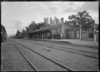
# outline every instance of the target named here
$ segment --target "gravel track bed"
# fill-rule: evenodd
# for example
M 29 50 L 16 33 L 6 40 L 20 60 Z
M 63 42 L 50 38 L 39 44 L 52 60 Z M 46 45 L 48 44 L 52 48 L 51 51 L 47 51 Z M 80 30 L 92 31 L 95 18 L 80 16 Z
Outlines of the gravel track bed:
M 43 47 L 38 45 L 37 47 L 37 45 L 26 42 L 23 43 L 22 41 L 17 41 L 28 47 L 32 49 L 33 49 L 33 45 L 34 46 L 34 50 L 35 50 L 40 53 L 50 58 L 58 61 L 65 65 L 66 65 L 75 70 L 82 71 L 88 71 L 86 70 L 91 71 L 98 71 L 98 59 L 95 59 L 87 57 L 82 56 L 77 54 L 69 53 L 63 51 L 47 48 L 49 47 Z
M 11 44 L 13 43 L 9 41 L 5 43 L 2 43 L 1 52 L 1 71 L 34 71 L 24 58 L 22 56 L 16 49 L 17 48 L 13 48 L 15 47 Z
M 96 58 L 98 59 L 98 54 L 96 53 L 89 52 L 81 50 L 80 52 L 80 50 L 76 50 L 75 48 L 75 50 L 71 48 L 72 49 L 68 48 L 64 49 L 66 48 L 60 48 L 62 47 L 55 46 L 44 44 L 37 43 L 31 42 L 32 43 L 38 45 L 44 46 L 50 48 L 61 50 L 67 52 L 78 54 L 89 57 Z
M 79 50 L 91 52 L 96 53 L 98 53 L 98 49 L 92 48 L 81 47 L 75 46 L 69 46 L 68 44 L 64 45 L 52 43 L 45 42 L 37 41 L 28 40 L 26 41 L 31 41 L 31 42 L 43 44 L 48 45 L 59 47 L 66 49 L 69 48 Z M 23 40 L 25 39 L 20 39 Z
M 33 52 L 28 49 L 27 49 L 24 47 L 18 44 L 17 45 L 18 47 L 26 56 L 33 64 L 39 71 L 68 71 L 66 69 L 62 68 L 59 66 L 44 58 L 37 54 Z M 34 46 L 33 47 L 34 49 Z
M 46 46 L 46 47 L 60 50 L 67 52 L 74 53 L 74 54 L 78 54 L 89 57 L 93 58 L 97 58 L 98 60 L 98 53 L 90 52 L 82 50 L 79 50 L 71 48 L 63 48 L 56 45 L 57 46 L 46 44 L 40 43 L 32 41 L 27 40 L 29 41 L 29 42 L 34 44 L 42 46 Z
M 64 45 L 74 46 L 79 47 L 83 47 L 87 48 L 98 49 L 98 46 L 96 46 L 84 45 L 75 44 L 65 41 L 56 41 L 49 39 L 51 40 L 39 39 L 26 39 L 24 40 L 29 40 L 38 41 L 51 43 L 59 44 Z

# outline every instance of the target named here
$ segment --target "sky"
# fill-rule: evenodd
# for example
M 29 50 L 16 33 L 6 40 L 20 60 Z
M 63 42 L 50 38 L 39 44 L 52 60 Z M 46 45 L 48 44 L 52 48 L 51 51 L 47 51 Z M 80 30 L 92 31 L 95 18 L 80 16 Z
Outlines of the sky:
M 77 14 L 77 12 L 86 10 L 88 13 L 89 11 L 89 13 L 95 21 L 95 23 L 99 24 L 99 10 L 98 12 L 99 7 L 98 2 L 94 1 L 96 2 L 83 2 L 85 1 L 78 2 L 70 1 L 72 2 L 68 1 L 64 1 L 60 2 L 61 1 L 57 2 L 59 1 L 43 2 L 35 2 L 37 1 L 31 2 L 26 2 L 22 1 L 24 2 L 1 2 L 1 24 L 6 28 L 7 34 L 8 35 L 13 35 L 15 34 L 17 30 L 21 30 L 20 31 L 30 24 L 33 21 L 37 22 L 35 23 L 43 22 L 45 17 L 50 17 L 54 18 L 55 16 L 59 18 L 59 19 L 63 17 L 65 21 L 66 19 L 68 22 L 68 16 L 72 15 L 73 14 Z

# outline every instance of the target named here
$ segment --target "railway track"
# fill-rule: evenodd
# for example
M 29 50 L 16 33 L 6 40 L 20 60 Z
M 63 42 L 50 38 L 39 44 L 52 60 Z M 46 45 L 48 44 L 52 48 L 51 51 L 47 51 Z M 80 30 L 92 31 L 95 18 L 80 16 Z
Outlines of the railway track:
M 20 53 L 27 61 L 32 68 L 36 71 L 38 71 L 38 70 L 31 62 L 25 55 L 26 54 L 22 53 L 22 51 L 18 49 L 16 45 L 13 44 L 14 46 Z
M 67 48 L 67 49 L 79 51 L 88 53 L 97 54 L 99 53 L 96 53 L 92 52 L 81 50 L 75 49 L 64 47 L 60 46 L 61 47 L 63 48 Z M 51 46 L 59 47 L 59 46 L 58 46 L 50 44 L 47 44 L 45 46 L 47 45 L 48 47 Z M 37 43 L 42 45 L 44 44 L 42 43 Z M 29 39 L 28 41 L 30 41 Z M 92 49 L 93 49 L 93 48 L 92 47 Z
M 27 49 L 37 54 L 46 59 L 59 66 L 62 68 L 66 69 L 66 71 L 76 71 L 67 66 L 62 64 L 59 62 L 49 58 L 45 56 L 34 50 L 29 48 L 29 47 L 26 46 L 20 43 L 15 41 L 17 43 Z M 17 49 L 24 57 L 33 68 L 35 71 L 39 71 L 31 62 L 25 55 L 24 52 L 23 54 L 21 50 L 20 50 L 14 45 Z
M 32 40 L 37 41 L 45 42 L 52 43 L 61 44 L 66 45 L 66 44 L 70 46 L 72 46 L 83 47 L 92 49 L 96 48 L 94 49 L 98 49 L 98 47 L 93 46 L 89 46 L 79 45 L 75 45 L 68 42 L 62 42 L 64 43 L 57 41 L 53 41 L 47 40 L 35 39 L 26 39 L 24 40 L 29 40 L 34 41 Z
M 66 52 L 70 52 L 70 53 L 79 54 L 79 55 L 83 55 L 83 56 L 90 57 L 90 58 L 95 58 L 98 59 L 98 53 L 94 53 L 94 52 L 88 52 L 89 51 L 77 50 L 78 49 L 66 48 L 66 47 L 62 47 L 62 48 L 66 48 L 66 49 L 61 49 L 61 48 L 59 48 L 59 46 L 55 46 L 55 45 L 48 45 L 48 44 L 45 45 L 45 44 L 42 44 L 42 43 L 33 43 L 33 42 L 29 42 L 38 45 L 44 46 L 49 48 L 52 48 L 53 49 L 61 50 Z M 75 50 L 75 51 L 69 51 L 69 50 Z M 83 53 L 78 53 L 78 52 L 83 52 Z M 92 54 L 92 55 L 87 55 L 87 54 Z M 78 51 L 78 52 L 75 52 L 75 51 Z M 88 53 L 86 54 L 86 53 Z M 28 40 L 29 41 L 29 40 Z M 68 49 L 68 50 L 67 50 Z M 93 56 L 94 55 L 94 56 Z

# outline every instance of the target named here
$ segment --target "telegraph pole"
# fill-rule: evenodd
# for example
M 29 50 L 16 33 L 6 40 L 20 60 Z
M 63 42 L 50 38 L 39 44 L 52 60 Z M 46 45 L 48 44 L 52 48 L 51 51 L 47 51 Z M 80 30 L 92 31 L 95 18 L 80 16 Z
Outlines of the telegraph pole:
M 80 40 L 82 40 L 82 25 L 80 23 Z
M 96 42 L 96 26 L 94 21 L 93 20 L 94 28 L 94 42 Z
M 64 18 L 61 18 L 61 25 L 62 23 L 61 27 L 62 33 L 61 32 L 61 37 L 64 38 Z

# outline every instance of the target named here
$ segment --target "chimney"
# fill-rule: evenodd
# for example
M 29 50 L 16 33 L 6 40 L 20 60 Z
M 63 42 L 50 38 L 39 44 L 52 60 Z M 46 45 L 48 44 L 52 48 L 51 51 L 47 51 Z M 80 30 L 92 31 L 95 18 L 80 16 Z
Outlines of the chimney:
M 65 23 L 64 22 L 64 18 L 61 18 L 61 24 Z
M 64 18 L 61 18 L 61 38 L 65 38 L 64 29 Z

